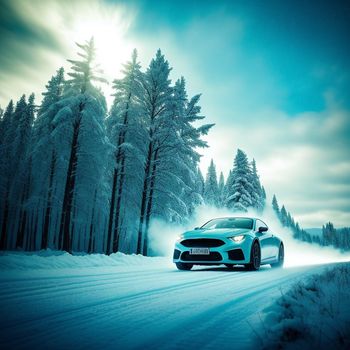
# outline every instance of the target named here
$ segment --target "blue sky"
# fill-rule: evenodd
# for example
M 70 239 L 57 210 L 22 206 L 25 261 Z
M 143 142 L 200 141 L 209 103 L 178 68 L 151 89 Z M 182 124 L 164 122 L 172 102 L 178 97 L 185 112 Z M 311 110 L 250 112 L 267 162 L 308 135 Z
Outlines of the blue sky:
M 23 93 L 35 92 L 39 96 L 49 78 L 60 65 L 69 68 L 65 60 L 75 56 L 74 40 L 81 40 L 94 34 L 101 53 L 99 58 L 109 80 L 117 76 L 121 65 L 130 55 L 133 47 L 137 47 L 144 68 L 160 47 L 173 68 L 172 80 L 184 75 L 190 94 L 202 93 L 203 114 L 217 126 L 208 137 L 210 148 L 204 152 L 201 167 L 204 172 L 212 157 L 225 176 L 232 165 L 233 157 L 238 147 L 246 151 L 249 157 L 256 159 L 262 182 L 270 195 L 276 194 L 303 226 L 320 226 L 331 219 L 337 226 L 350 225 L 350 137 L 350 79 L 349 60 L 350 6 L 348 1 L 110 1 L 7 1 L 1 0 L 0 33 L 2 52 L 0 56 L 1 106 L 5 106 L 10 98 L 16 99 Z M 106 94 L 110 95 L 110 87 L 105 87 Z

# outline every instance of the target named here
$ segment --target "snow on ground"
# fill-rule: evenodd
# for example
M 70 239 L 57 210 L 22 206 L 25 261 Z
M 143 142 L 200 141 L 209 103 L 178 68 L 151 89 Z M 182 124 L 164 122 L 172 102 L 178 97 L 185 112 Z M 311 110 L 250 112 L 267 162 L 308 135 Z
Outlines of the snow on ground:
M 151 264 L 153 266 L 158 263 L 163 263 L 167 260 L 161 257 L 157 258 L 152 258 L 134 254 L 129 255 L 118 252 L 108 256 L 103 254 L 76 254 L 72 255 L 66 252 L 60 251 L 54 251 L 49 249 L 36 252 L 0 252 L 0 270 L 17 269 L 15 270 L 38 269 L 54 269 L 69 268 L 76 269 L 80 268 L 99 267 L 131 266 L 135 266 Z
M 249 272 L 240 267 L 230 271 L 223 267 L 197 267 L 192 271 L 178 271 L 168 258 L 147 258 L 139 256 L 127 256 L 119 253 L 108 257 L 102 255 L 76 256 L 55 252 L 41 252 L 37 254 L 7 253 L 0 255 L 0 348 L 23 349 L 54 349 L 99 348 L 138 349 L 142 348 L 161 349 L 178 349 L 188 346 L 206 349 L 256 349 L 257 343 L 255 334 L 260 331 L 263 310 L 274 303 L 281 295 L 281 291 L 288 291 L 291 285 L 313 274 L 324 271 L 324 265 L 285 268 L 280 270 L 263 267 L 259 272 Z
M 345 264 L 329 269 L 320 275 L 313 275 L 306 281 L 299 282 L 273 304 L 265 310 L 267 314 L 264 322 L 271 327 L 262 327 L 261 339 L 265 349 L 350 349 L 350 264 Z
M 147 257 L 118 253 L 107 256 L 99 254 L 73 256 L 63 252 L 43 251 L 34 253 L 6 252 L 0 254 L 0 349 L 78 349 L 82 348 L 97 349 L 105 347 L 123 349 L 178 349 L 186 347 L 205 349 L 261 349 L 261 339 L 267 347 L 278 342 L 290 319 L 283 316 L 287 303 L 281 301 L 281 294 L 288 295 L 290 301 L 296 295 L 293 307 L 296 317 L 300 317 L 297 311 L 313 300 L 301 299 L 306 290 L 293 287 L 291 294 L 287 294 L 294 284 L 300 285 L 311 276 L 324 272 L 327 267 L 337 262 L 350 261 L 350 254 L 294 240 L 290 231 L 280 226 L 269 207 L 261 217 L 273 232 L 283 239 L 286 247 L 286 269 L 273 269 L 263 266 L 259 272 L 250 272 L 239 266 L 230 271 L 224 267 L 195 267 L 193 271 L 177 271 L 171 260 L 173 244 L 177 235 L 186 230 L 202 224 L 212 218 L 233 214 L 205 207 L 197 212 L 197 218 L 187 226 L 176 226 L 154 221 L 151 226 L 151 246 L 153 253 L 165 257 Z M 335 286 L 319 290 L 322 295 L 327 295 L 326 300 L 331 300 L 330 295 L 345 298 L 343 294 L 337 293 Z M 269 306 L 275 316 L 264 321 L 265 311 Z M 312 277 L 311 281 L 327 285 L 321 278 Z M 308 315 L 318 310 L 311 307 L 304 310 Z M 344 302 L 348 311 L 350 298 L 346 297 Z M 311 322 L 319 321 L 315 315 Z M 323 305 L 324 299 L 316 301 Z

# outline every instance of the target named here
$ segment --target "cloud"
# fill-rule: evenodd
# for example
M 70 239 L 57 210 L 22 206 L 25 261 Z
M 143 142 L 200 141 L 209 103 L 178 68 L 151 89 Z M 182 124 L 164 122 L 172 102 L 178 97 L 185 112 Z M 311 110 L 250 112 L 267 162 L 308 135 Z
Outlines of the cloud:
M 233 159 L 237 148 L 241 148 L 247 152 L 249 157 L 257 160 L 262 181 L 271 197 L 274 192 L 304 227 L 319 226 L 330 220 L 339 226 L 348 226 L 350 222 L 350 181 L 349 177 L 350 157 L 348 151 L 350 147 L 350 112 L 338 103 L 338 94 L 328 86 L 322 97 L 326 108 L 321 111 L 306 111 L 292 115 L 283 109 L 284 101 L 288 96 L 288 86 L 282 85 L 259 53 L 250 50 L 248 55 L 243 42 L 248 39 L 246 33 L 248 24 L 236 15 L 218 10 L 208 15 L 200 18 L 196 16 L 182 28 L 162 27 L 160 31 L 139 33 L 133 38 L 139 47 L 143 66 L 147 66 L 159 46 L 173 67 L 172 76 L 173 80 L 182 75 L 186 77 L 189 94 L 202 93 L 201 106 L 207 122 L 217 123 L 207 138 L 210 148 L 202 151 L 201 169 L 205 174 L 211 158 L 216 162 L 218 171 L 224 170 L 226 177 L 233 164 Z M 319 77 L 313 81 L 309 80 L 307 85 L 318 84 Z
M 0 58 L 0 76 L 3 86 L 8 87 L 0 91 L 0 102 L 3 106 L 12 98 L 16 99 L 23 93 L 29 94 L 34 91 L 39 102 L 46 83 L 59 67 L 62 66 L 69 70 L 67 59 L 76 57 L 77 48 L 74 42 L 84 42 L 94 35 L 97 51 L 97 60 L 102 64 L 105 71 L 105 75 L 111 82 L 117 75 L 122 65 L 131 55 L 133 44 L 124 40 L 125 35 L 133 20 L 135 13 L 133 7 L 119 4 L 106 2 L 101 0 L 80 1 L 42 1 L 36 0 L 30 1 L 17 0 L 2 4 L 0 32 L 2 51 Z M 111 93 L 111 88 L 107 86 L 106 90 L 107 98 Z
M 350 221 L 350 155 L 348 151 L 350 147 L 350 139 L 346 136 L 350 134 L 350 112 L 330 102 L 325 111 L 318 113 L 305 113 L 291 117 L 280 111 L 271 110 L 246 116 L 246 122 L 243 117 L 239 122 L 232 125 L 217 125 L 208 137 L 208 141 L 211 147 L 205 154 L 201 165 L 204 173 L 212 157 L 215 161 L 219 170 L 223 169 L 226 174 L 232 167 L 234 156 L 237 148 L 241 148 L 246 151 L 249 157 L 256 159 L 262 182 L 271 197 L 274 192 L 280 200 L 304 227 L 314 226 L 318 227 L 330 220 L 335 222 L 339 226 L 348 226 Z
M 97 33 L 101 63 L 110 81 L 117 76 L 123 62 L 129 59 L 132 48 L 137 47 L 144 69 L 160 47 L 173 68 L 171 75 L 173 80 L 185 75 L 189 96 L 202 92 L 201 102 L 203 115 L 207 116 L 206 122 L 217 123 L 207 138 L 210 148 L 203 151 L 201 167 L 204 173 L 212 157 L 220 170 L 227 174 L 233 163 L 233 158 L 237 148 L 245 150 L 250 158 L 256 159 L 261 178 L 269 194 L 275 193 L 303 226 L 320 226 L 329 219 L 339 226 L 350 224 L 349 184 L 350 112 L 344 107 L 347 94 L 343 93 L 341 99 L 339 91 L 348 91 L 349 73 L 343 70 L 335 63 L 328 67 L 324 62 L 318 60 L 305 77 L 299 75 L 288 85 L 278 69 L 285 69 L 292 78 L 299 63 L 290 61 L 282 62 L 275 70 L 268 58 L 278 58 L 283 47 L 274 45 L 267 56 L 254 48 L 260 38 L 248 16 L 242 16 L 224 6 L 211 7 L 209 12 L 194 13 L 181 25 L 155 21 L 162 13 L 153 13 L 154 23 L 148 28 L 145 11 L 139 11 L 137 6 L 100 0 L 82 1 L 34 1 L 17 0 L 2 3 L 0 34 L 2 51 L 0 58 L 0 79 L 4 88 L 0 90 L 0 104 L 4 107 L 12 97 L 16 99 L 23 93 L 36 92 L 38 101 L 46 83 L 60 66 L 70 69 L 65 59 L 77 57 L 74 41 L 88 39 L 92 34 Z M 324 101 L 325 110 L 314 112 L 308 110 L 292 115 L 283 107 L 291 94 L 300 99 L 300 104 L 304 106 L 311 94 Z M 318 96 L 321 80 L 333 83 L 322 85 L 324 96 Z M 111 85 L 104 88 L 110 103 Z M 305 62 L 302 52 L 295 51 L 293 55 L 300 55 L 300 62 Z M 300 83 L 301 91 L 293 91 Z M 303 72 L 305 68 L 299 67 L 296 72 Z M 274 38 L 264 37 L 265 43 Z M 299 94 L 308 89 L 307 96 Z

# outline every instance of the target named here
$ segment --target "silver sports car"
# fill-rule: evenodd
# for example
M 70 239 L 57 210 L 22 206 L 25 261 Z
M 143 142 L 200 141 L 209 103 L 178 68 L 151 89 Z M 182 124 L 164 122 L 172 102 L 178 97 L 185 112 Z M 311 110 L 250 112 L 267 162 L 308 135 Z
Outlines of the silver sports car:
M 225 264 L 229 269 L 236 265 L 243 265 L 250 270 L 258 270 L 262 264 L 269 264 L 273 267 L 282 267 L 284 262 L 284 246 L 282 240 L 270 232 L 267 225 L 261 220 L 256 218 L 238 217 L 227 217 L 213 219 L 201 226 L 182 234 L 177 240 L 174 251 L 173 260 L 179 270 L 189 270 L 195 265 L 214 265 Z

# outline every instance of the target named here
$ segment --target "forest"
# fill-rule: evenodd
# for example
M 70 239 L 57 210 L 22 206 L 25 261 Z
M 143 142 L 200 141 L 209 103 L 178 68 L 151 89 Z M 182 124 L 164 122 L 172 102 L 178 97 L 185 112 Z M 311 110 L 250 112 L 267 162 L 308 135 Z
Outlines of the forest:
M 68 251 L 97 252 L 112 253 L 120 250 L 147 255 L 148 232 L 151 216 L 156 215 L 172 222 L 177 222 L 189 216 L 201 199 L 198 189 L 197 176 L 200 156 L 197 150 L 208 146 L 201 136 L 208 133 L 213 124 L 193 125 L 204 118 L 200 113 L 199 94 L 189 98 L 186 92 L 185 79 L 180 77 L 173 86 L 169 77 L 171 67 L 159 49 L 146 71 L 142 73 L 135 49 L 130 61 L 125 64 L 122 78 L 113 81 L 114 103 L 108 112 L 105 98 L 96 83 L 105 83 L 101 70 L 95 62 L 95 47 L 93 38 L 83 44 L 78 44 L 78 60 L 69 60 L 72 69 L 66 74 L 61 67 L 48 82 L 40 106 L 36 106 L 33 93 L 27 98 L 23 95 L 15 105 L 11 100 L 1 117 L 1 176 L 0 180 L 1 200 L 1 230 L 0 249 L 16 249 L 33 250 L 49 248 Z
M 159 49 L 144 72 L 141 68 L 135 49 L 129 62 L 124 64 L 122 78 L 113 80 L 114 100 L 109 111 L 100 84 L 106 83 L 103 72 L 95 61 L 95 46 L 93 38 L 83 44 L 78 44 L 78 59 L 68 59 L 72 69 L 67 73 L 60 67 L 47 83 L 40 105 L 36 105 L 34 94 L 23 96 L 16 103 L 10 101 L 0 118 L 0 250 L 20 249 L 30 251 L 50 248 L 70 252 L 98 252 L 108 254 L 118 251 L 149 255 L 149 229 L 152 218 L 159 218 L 171 223 L 181 223 L 190 219 L 198 205 L 204 204 L 220 208 L 225 207 L 235 212 L 246 212 L 250 207 L 262 214 L 266 200 L 266 192 L 260 181 L 255 160 L 249 161 L 244 151 L 238 149 L 226 181 L 222 173 L 217 177 L 214 161 L 210 164 L 205 180 L 199 168 L 200 151 L 209 146 L 203 138 L 214 125 L 201 123 L 205 118 L 201 113 L 200 94 L 190 97 L 186 94 L 186 80 L 182 76 L 172 84 L 170 77 L 171 67 Z M 331 223 L 324 227 L 324 238 L 313 238 L 297 224 L 283 205 L 280 210 L 275 195 L 272 204 L 283 225 L 292 229 L 296 239 L 350 249 L 350 231 L 337 233 Z

